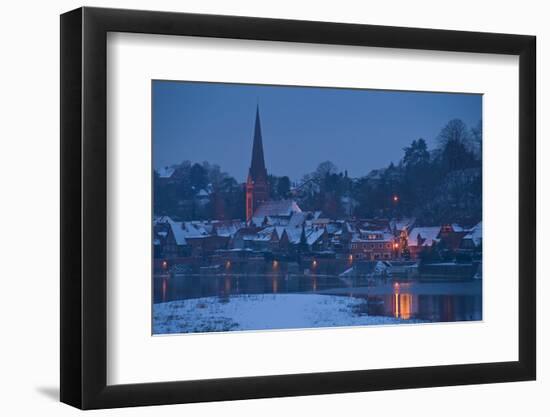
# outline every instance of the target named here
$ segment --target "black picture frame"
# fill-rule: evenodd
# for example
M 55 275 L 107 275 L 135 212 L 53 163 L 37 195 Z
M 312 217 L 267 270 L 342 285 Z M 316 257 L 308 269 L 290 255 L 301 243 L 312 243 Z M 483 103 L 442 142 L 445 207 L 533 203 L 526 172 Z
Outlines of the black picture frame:
M 536 94 L 536 38 L 532 36 L 319 22 L 162 12 L 92 8 L 84 7 L 61 15 L 61 309 L 61 401 L 79 408 L 88 409 L 307 395 L 532 380 L 536 378 Z M 519 304 L 519 361 L 506 362 L 316 373 L 120 385 L 107 386 L 107 275 L 106 271 L 107 217 L 107 122 L 106 99 L 107 90 L 106 51 L 108 32 L 122 32 L 345 45 L 517 55 L 519 59 Z

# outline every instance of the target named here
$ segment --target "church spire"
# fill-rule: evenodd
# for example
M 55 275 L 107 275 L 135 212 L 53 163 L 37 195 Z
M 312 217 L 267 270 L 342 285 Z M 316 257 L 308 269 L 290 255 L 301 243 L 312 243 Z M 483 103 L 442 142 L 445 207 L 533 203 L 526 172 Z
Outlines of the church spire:
M 259 105 L 257 105 L 256 114 L 251 164 L 249 169 L 249 173 L 246 184 L 246 219 L 248 223 L 251 220 L 256 209 L 269 200 L 269 188 L 267 171 L 265 166 L 259 110 Z
M 249 174 L 255 182 L 258 178 L 267 179 L 267 173 L 265 165 L 262 138 L 260 119 L 259 109 L 259 105 L 257 105 L 254 134 L 251 165 L 250 166 Z

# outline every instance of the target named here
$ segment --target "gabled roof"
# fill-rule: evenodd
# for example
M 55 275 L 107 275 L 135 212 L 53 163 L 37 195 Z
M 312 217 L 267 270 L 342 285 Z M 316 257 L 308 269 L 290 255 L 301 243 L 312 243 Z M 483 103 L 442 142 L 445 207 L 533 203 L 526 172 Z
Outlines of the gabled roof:
M 285 230 L 287 234 L 290 243 L 294 244 L 298 244 L 300 241 L 302 229 L 301 227 L 286 227 Z
M 171 229 L 177 244 L 180 245 L 186 245 L 187 243 L 186 239 L 185 234 L 182 229 L 182 222 L 177 222 L 173 220 L 168 216 L 163 216 L 157 219 L 157 223 L 165 223 L 169 225 Z
M 204 237 L 209 235 L 212 229 L 212 225 L 205 225 L 199 222 L 192 221 L 194 222 L 184 222 L 180 225 L 186 238 L 197 238 Z
M 419 234 L 424 241 L 420 246 L 431 246 L 433 243 L 438 241 L 438 238 L 441 228 L 440 226 L 436 226 L 432 227 L 414 227 L 408 235 L 408 246 L 418 246 L 418 238 Z
M 293 212 L 289 220 L 288 225 L 290 227 L 298 227 L 302 225 L 306 220 L 307 214 L 301 211 L 297 212 Z
M 240 222 L 234 222 L 230 224 L 224 224 L 216 225 L 215 227 L 215 231 L 217 236 L 227 237 L 231 237 L 235 235 L 239 229 L 243 228 L 244 224 Z
M 157 170 L 158 173 L 160 178 L 170 178 L 173 174 L 175 171 L 176 170 L 172 167 L 165 167 Z
M 187 239 L 209 237 L 214 226 L 205 222 L 197 221 L 176 222 L 168 216 L 162 216 L 155 220 L 155 224 L 159 224 L 164 223 L 169 225 L 172 231 L 178 245 L 183 245 L 187 244 Z
M 274 229 L 275 233 L 276 233 L 279 240 L 282 238 L 283 234 L 285 231 L 285 227 L 280 226 L 276 226 Z M 287 236 L 288 238 L 288 233 Z
M 251 235 L 244 236 L 243 239 L 244 240 L 254 241 L 259 242 L 269 242 L 271 239 L 275 229 L 274 227 L 266 227 L 255 234 Z
M 345 222 L 343 227 L 342 230 L 344 232 L 350 233 L 354 232 L 355 229 L 353 225 L 348 222 Z
M 210 194 L 206 189 L 202 188 L 203 189 L 200 189 L 196 196 L 204 198 L 205 197 L 209 197 Z
M 470 230 L 464 237 L 463 239 L 471 239 L 477 247 L 481 244 L 482 240 L 482 222 L 480 222 L 472 228 Z
M 265 217 L 274 216 L 290 216 L 294 213 L 298 213 L 303 212 L 294 200 L 272 200 L 266 202 L 262 204 L 256 209 L 254 213 L 253 218 L 262 218 L 262 222 Z
M 263 217 L 252 217 L 251 222 L 252 225 L 256 227 L 261 227 L 263 224 L 266 218 L 265 216 Z
M 306 230 L 306 237 L 307 243 L 308 245 L 312 245 L 316 243 L 323 235 L 325 231 L 323 228 L 319 228 L 321 229 L 314 229 L 308 232 Z
M 454 232 L 461 232 L 465 231 L 463 227 L 455 223 L 454 222 L 451 226 Z

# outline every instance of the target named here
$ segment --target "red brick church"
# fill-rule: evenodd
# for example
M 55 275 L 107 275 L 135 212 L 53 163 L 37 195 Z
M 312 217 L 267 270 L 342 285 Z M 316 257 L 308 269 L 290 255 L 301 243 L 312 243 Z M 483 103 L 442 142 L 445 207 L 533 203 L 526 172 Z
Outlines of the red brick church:
M 262 138 L 261 127 L 260 122 L 259 107 L 257 107 L 255 123 L 253 144 L 252 157 L 246 184 L 246 221 L 249 222 L 252 218 L 255 211 L 261 204 L 269 200 L 269 188 L 267 171 L 265 165 Z

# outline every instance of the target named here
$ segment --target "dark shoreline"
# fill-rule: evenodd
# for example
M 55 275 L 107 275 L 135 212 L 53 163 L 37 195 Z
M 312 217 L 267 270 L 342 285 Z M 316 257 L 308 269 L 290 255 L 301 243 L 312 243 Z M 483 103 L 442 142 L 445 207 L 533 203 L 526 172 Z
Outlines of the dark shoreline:
M 482 294 L 482 280 L 468 280 L 470 281 L 450 282 L 421 282 L 415 281 L 396 283 L 391 283 L 368 287 L 353 287 L 328 289 L 316 291 L 317 294 L 338 295 L 349 295 L 351 292 L 354 295 L 384 295 L 398 292 L 399 293 L 430 295 L 471 295 L 473 296 Z

